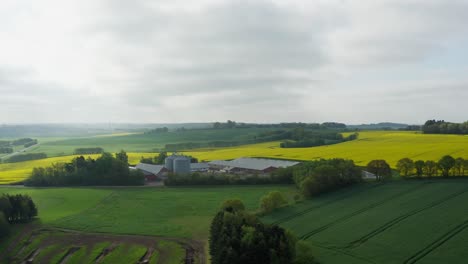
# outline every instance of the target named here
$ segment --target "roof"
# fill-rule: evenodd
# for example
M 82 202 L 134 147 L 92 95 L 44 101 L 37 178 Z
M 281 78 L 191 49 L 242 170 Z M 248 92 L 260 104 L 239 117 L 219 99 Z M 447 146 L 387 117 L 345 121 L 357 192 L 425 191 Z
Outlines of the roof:
M 257 158 L 239 158 L 231 161 L 215 160 L 208 163 L 211 165 L 224 166 L 229 167 L 240 168 L 244 169 L 257 170 L 261 171 L 267 169 L 271 167 L 276 168 L 284 168 L 292 166 L 299 164 L 299 162 L 288 161 L 284 160 L 265 159 Z
M 136 165 L 136 169 L 142 170 L 148 172 L 149 172 L 156 175 L 161 172 L 161 170 L 165 168 L 163 165 L 158 165 L 142 163 L 140 163 Z
M 194 170 L 204 169 L 208 169 L 209 167 L 208 163 L 191 163 L 191 169 Z

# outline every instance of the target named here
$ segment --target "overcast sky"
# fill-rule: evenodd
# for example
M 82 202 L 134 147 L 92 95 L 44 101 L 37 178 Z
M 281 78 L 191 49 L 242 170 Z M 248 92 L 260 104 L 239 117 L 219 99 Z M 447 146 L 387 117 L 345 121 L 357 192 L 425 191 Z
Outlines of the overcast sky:
M 314 122 L 335 121 L 353 124 L 385 121 L 419 123 L 434 118 L 455 121 L 468 121 L 468 1 L 446 0 L 324 0 L 232 1 L 214 0 L 192 1 L 160 0 L 154 1 L 132 0 L 0 0 L 0 123 L 57 122 L 198 122 L 230 120 L 249 122 L 269 122 L 292 121 Z

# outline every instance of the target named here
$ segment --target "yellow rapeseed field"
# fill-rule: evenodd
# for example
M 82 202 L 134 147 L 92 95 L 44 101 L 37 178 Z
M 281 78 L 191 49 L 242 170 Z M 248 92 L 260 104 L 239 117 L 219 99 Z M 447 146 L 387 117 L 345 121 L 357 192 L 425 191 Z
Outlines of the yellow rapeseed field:
M 242 157 L 265 157 L 298 160 L 311 160 L 323 158 L 341 158 L 352 159 L 359 165 L 366 165 L 370 160 L 377 159 L 385 159 L 391 166 L 395 166 L 396 162 L 400 159 L 406 157 L 416 160 L 420 159 L 425 160 L 437 160 L 443 156 L 448 154 L 456 157 L 462 157 L 468 159 L 468 136 L 452 135 L 427 135 L 414 132 L 400 131 L 374 131 L 370 132 L 360 132 L 357 140 L 347 142 L 334 145 L 306 148 L 279 148 L 280 142 L 272 142 L 219 149 L 210 149 L 196 150 L 185 153 L 196 157 L 200 160 L 231 159 Z
M 426 135 L 414 132 L 400 131 L 373 131 L 371 132 L 360 132 L 357 140 L 347 142 L 334 145 L 306 148 L 279 148 L 280 142 L 271 142 L 227 148 L 207 149 L 201 149 L 185 152 L 184 154 L 193 156 L 201 160 L 232 159 L 240 157 L 264 157 L 297 160 L 311 160 L 323 158 L 341 158 L 352 159 L 359 165 L 365 165 L 372 159 L 385 159 L 393 168 L 399 159 L 406 157 L 416 160 L 437 160 L 447 154 L 468 159 L 468 136 L 452 135 Z M 71 155 L 24 162 L 0 164 L 0 184 L 16 182 L 27 178 L 34 167 L 48 166 L 57 162 L 67 162 L 76 156 Z M 137 164 L 141 157 L 155 157 L 157 153 L 128 153 L 130 164 Z M 99 155 L 84 155 L 95 158 Z

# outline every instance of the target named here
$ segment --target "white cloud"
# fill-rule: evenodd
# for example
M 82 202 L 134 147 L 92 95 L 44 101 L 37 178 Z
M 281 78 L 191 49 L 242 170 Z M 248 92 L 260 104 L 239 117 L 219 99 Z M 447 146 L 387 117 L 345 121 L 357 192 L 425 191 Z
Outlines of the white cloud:
M 464 13 L 468 8 L 467 1 L 417 0 L 351 1 L 347 0 L 313 1 L 213 1 L 115 1 L 4 0 L 0 5 L 0 122 L 171 122 L 206 121 L 230 119 L 255 122 L 298 121 L 327 121 L 334 120 L 352 123 L 386 121 L 422 122 L 429 117 L 458 121 L 464 119 L 467 80 L 464 75 L 468 55 L 465 50 L 468 17 Z

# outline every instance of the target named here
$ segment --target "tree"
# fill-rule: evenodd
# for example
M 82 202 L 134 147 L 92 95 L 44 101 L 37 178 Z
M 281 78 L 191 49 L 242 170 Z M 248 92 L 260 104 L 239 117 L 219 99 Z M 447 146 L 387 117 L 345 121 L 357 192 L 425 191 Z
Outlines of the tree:
M 445 155 L 439 160 L 437 164 L 442 172 L 442 176 L 444 177 L 448 177 L 451 169 L 453 168 L 455 164 L 455 160 L 452 156 L 448 155 Z
M 409 176 L 413 171 L 415 167 L 414 161 L 408 158 L 403 158 L 398 161 L 396 166 L 398 171 L 399 171 L 400 175 L 402 175 L 405 177 Z
M 428 177 L 437 176 L 438 170 L 437 163 L 433 161 L 429 160 L 425 162 L 425 165 L 423 169 L 424 174 Z
M 3 212 L 1 210 L 0 213 L 0 238 L 6 237 L 10 232 L 10 226 Z
M 162 153 L 158 153 L 160 154 L 154 158 L 155 164 L 163 164 L 165 163 L 165 159 L 168 157 L 167 152 L 160 152 Z
M 116 153 L 116 157 L 118 161 L 119 160 L 128 166 L 128 157 L 125 151 L 123 150 L 122 150 L 118 153 Z
M 456 158 L 455 161 L 453 169 L 454 173 L 452 173 L 456 176 L 464 176 L 464 166 L 465 160 L 462 158 Z
M 319 263 L 314 260 L 313 251 L 309 243 L 305 241 L 301 240 L 296 243 L 295 249 L 296 248 L 295 258 L 293 264 L 312 264 Z
M 418 161 L 414 162 L 414 166 L 416 170 L 416 173 L 417 177 L 422 177 L 424 169 L 425 163 L 425 162 L 421 160 L 416 160 Z
M 367 165 L 367 170 L 372 173 L 376 175 L 378 181 L 379 180 L 385 179 L 391 177 L 391 169 L 388 163 L 384 160 L 371 160 Z
M 288 204 L 288 202 L 281 192 L 277 191 L 273 191 L 266 195 L 261 198 L 260 204 L 260 208 L 263 213 L 267 213 L 284 206 Z
M 227 208 L 231 208 L 236 211 L 241 211 L 245 210 L 245 207 L 243 203 L 240 199 L 231 199 L 224 201 L 221 206 L 222 211 L 223 210 L 226 210 Z

